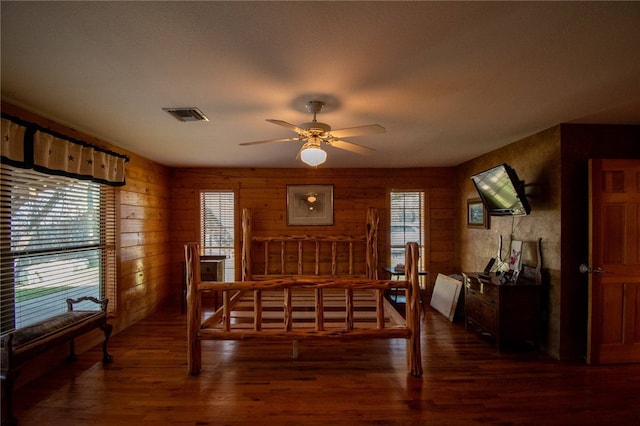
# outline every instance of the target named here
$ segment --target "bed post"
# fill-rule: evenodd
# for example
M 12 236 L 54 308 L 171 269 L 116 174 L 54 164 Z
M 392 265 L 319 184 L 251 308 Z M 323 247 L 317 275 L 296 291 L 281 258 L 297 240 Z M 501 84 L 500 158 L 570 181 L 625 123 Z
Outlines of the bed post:
M 201 343 L 198 337 L 198 331 L 200 327 L 201 312 L 200 307 L 201 300 L 197 289 L 200 279 L 199 245 L 196 243 L 189 243 L 185 245 L 185 269 L 187 289 L 187 361 L 189 374 L 196 375 L 200 373 L 201 367 Z
M 370 207 L 367 209 L 366 228 L 366 275 L 368 279 L 378 279 L 378 262 L 377 235 L 379 218 L 377 209 Z
M 420 293 L 418 269 L 419 263 L 419 249 L 417 243 L 413 242 L 406 243 L 405 275 L 409 285 L 407 289 L 406 318 L 407 325 L 410 329 L 410 337 L 407 342 L 407 362 L 410 374 L 414 376 L 421 376 L 423 372 L 422 366 L 421 353 L 420 316 Z
M 242 245 L 241 262 L 242 266 L 241 279 L 243 281 L 248 281 L 252 279 L 251 252 L 252 239 L 251 218 L 251 210 L 245 207 L 242 211 Z

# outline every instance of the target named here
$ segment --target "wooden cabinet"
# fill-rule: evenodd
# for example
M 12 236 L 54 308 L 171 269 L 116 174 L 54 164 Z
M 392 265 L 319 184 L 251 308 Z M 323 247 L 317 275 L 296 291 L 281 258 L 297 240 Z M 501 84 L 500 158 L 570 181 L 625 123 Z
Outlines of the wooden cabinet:
M 525 343 L 537 347 L 539 342 L 541 323 L 541 311 L 540 307 L 541 287 L 535 280 L 520 279 L 517 283 L 501 283 L 494 274 L 488 278 L 481 277 L 476 273 L 464 273 L 465 300 L 465 324 L 466 328 L 488 337 L 494 341 L 499 351 Z

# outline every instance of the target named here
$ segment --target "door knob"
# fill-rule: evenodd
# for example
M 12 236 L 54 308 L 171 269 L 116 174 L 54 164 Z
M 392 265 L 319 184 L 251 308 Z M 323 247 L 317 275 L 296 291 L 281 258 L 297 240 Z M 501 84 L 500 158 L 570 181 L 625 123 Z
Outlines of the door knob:
M 585 264 L 581 264 L 579 267 L 579 271 L 584 274 L 585 273 L 601 273 L 605 272 L 603 270 L 599 268 L 595 268 L 593 269 L 589 267 Z

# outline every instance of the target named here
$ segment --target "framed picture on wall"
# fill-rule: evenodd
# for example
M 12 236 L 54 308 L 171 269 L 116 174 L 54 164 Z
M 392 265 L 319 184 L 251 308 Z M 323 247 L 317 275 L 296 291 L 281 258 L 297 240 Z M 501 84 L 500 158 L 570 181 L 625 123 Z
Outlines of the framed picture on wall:
M 287 225 L 333 225 L 333 185 L 287 185 Z
M 467 226 L 470 228 L 489 229 L 489 217 L 483 204 L 480 198 L 467 199 Z

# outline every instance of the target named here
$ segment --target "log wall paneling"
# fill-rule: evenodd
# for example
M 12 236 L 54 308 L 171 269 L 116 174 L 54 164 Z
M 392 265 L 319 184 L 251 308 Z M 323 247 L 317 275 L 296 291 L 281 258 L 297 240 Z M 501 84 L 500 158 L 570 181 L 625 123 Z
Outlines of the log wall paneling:
M 252 210 L 252 231 L 254 235 L 340 235 L 367 236 L 366 217 L 368 208 L 375 208 L 379 213 L 378 247 L 379 257 L 374 271 L 384 279 L 383 267 L 388 265 L 388 194 L 390 190 L 424 190 L 427 215 L 424 268 L 431 273 L 427 277 L 427 291 L 431 288 L 433 279 L 439 272 L 449 274 L 458 271 L 455 253 L 455 227 L 458 214 L 455 208 L 457 193 L 454 168 L 414 169 L 276 169 L 178 168 L 171 171 L 171 213 L 172 281 L 177 282 L 181 279 L 177 266 L 182 259 L 181 247 L 188 242 L 199 241 L 199 192 L 206 190 L 234 190 L 236 194 L 236 254 L 236 279 L 241 279 L 243 267 L 240 255 L 241 228 L 241 213 L 244 208 Z M 330 226 L 287 226 L 286 199 L 287 184 L 332 184 L 334 188 L 334 224 Z M 265 262 L 252 261 L 257 270 L 251 272 L 261 274 L 266 269 L 281 268 L 279 243 L 272 243 L 264 255 Z M 296 271 L 297 248 L 287 248 L 286 258 L 293 259 L 293 266 L 286 262 L 285 267 Z M 303 246 L 304 263 L 313 264 L 315 249 Z M 179 303 L 179 288 L 173 288 L 175 304 Z M 349 252 L 338 247 L 338 256 L 349 256 Z M 361 265 L 364 259 L 353 258 L 353 265 Z M 321 261 L 321 273 L 329 273 L 324 267 Z M 314 271 L 303 264 L 303 270 Z M 326 267 L 331 268 L 330 258 Z
M 126 165 L 126 186 L 116 188 L 117 210 L 117 243 L 118 249 L 116 270 L 118 275 L 117 282 L 117 300 L 112 301 L 117 307 L 117 317 L 109 320 L 114 327 L 114 334 L 132 325 L 142 319 L 173 298 L 170 277 L 172 249 L 169 228 L 171 214 L 169 184 L 170 168 L 146 159 L 112 144 L 37 115 L 21 108 L 2 101 L 2 111 L 9 114 L 50 129 L 67 136 L 88 142 L 96 146 L 115 151 L 129 156 L 130 161 Z M 66 348 L 62 346 L 35 360 L 32 366 L 27 366 L 20 378 L 17 387 L 33 379 L 66 357 Z M 88 334 L 76 340 L 76 348 L 79 353 L 101 342 L 100 334 Z

